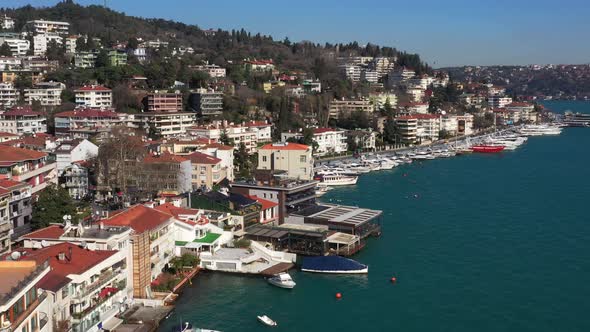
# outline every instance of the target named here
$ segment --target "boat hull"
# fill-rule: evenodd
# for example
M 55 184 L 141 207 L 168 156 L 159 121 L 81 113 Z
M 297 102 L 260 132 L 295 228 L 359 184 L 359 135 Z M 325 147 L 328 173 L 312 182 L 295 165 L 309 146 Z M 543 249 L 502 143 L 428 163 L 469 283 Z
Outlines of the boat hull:
M 297 284 L 293 282 L 289 283 L 284 283 L 276 281 L 270 278 L 266 280 L 269 282 L 268 283 L 272 285 L 280 288 L 289 289 L 293 289 L 296 285 Z
M 344 270 L 340 271 L 336 270 L 321 270 L 303 269 L 302 267 L 301 271 L 306 272 L 316 273 L 335 274 L 367 274 L 368 272 L 368 267 L 363 269 L 357 270 Z
M 502 151 L 506 148 L 503 146 L 474 146 L 470 148 L 473 152 L 482 153 L 497 153 Z

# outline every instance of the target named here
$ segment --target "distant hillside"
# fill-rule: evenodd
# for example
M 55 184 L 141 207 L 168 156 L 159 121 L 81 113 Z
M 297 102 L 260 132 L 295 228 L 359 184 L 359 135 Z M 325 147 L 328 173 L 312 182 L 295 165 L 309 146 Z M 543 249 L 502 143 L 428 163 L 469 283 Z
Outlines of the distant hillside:
M 128 16 L 101 6 L 92 5 L 87 7 L 76 4 L 72 0 L 62 2 L 52 7 L 37 8 L 30 6 L 14 9 L 1 9 L 0 14 L 6 14 L 16 19 L 16 29 L 20 30 L 28 20 L 36 19 L 61 20 L 71 22 L 71 34 L 84 34 L 102 39 L 104 45 L 112 45 L 118 42 L 126 42 L 131 38 L 141 37 L 146 40 L 158 39 L 170 42 L 171 47 L 180 45 L 193 47 L 197 53 L 203 54 L 205 58 L 221 65 L 230 60 L 241 60 L 245 58 L 273 58 L 277 64 L 289 69 L 313 70 L 314 62 L 321 57 L 330 59 L 335 56 L 360 55 L 381 56 L 398 56 L 400 64 L 416 68 L 419 72 L 429 70 L 428 66 L 422 62 L 418 55 L 399 52 L 394 47 L 382 47 L 370 44 L 364 47 L 355 42 L 337 45 L 326 44 L 322 45 L 306 42 L 293 43 L 287 39 L 282 41 L 275 41 L 272 37 L 258 34 L 254 35 L 244 30 L 226 31 L 219 30 L 212 34 L 207 34 L 197 26 L 161 19 L 150 19 Z M 316 70 L 315 75 L 321 75 L 321 72 Z

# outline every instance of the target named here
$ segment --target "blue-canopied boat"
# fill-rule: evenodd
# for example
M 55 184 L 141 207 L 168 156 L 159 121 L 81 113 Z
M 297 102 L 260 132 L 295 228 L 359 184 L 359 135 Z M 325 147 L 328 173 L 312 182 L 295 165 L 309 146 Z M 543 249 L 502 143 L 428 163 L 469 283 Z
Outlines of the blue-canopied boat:
M 321 256 L 317 257 L 305 257 L 303 260 L 302 269 L 300 270 L 307 272 L 342 274 L 359 274 L 368 273 L 368 266 L 351 259 L 338 256 Z

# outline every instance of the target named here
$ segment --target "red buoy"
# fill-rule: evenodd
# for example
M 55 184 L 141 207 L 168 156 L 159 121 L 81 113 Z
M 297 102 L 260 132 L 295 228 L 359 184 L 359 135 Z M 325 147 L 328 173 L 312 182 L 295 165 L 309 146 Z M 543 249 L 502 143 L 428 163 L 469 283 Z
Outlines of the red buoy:
M 341 299 L 342 298 L 342 294 L 338 292 L 337 294 L 336 292 L 336 297 L 337 299 Z
M 391 280 L 392 283 L 396 283 L 397 280 L 396 277 L 392 277 Z

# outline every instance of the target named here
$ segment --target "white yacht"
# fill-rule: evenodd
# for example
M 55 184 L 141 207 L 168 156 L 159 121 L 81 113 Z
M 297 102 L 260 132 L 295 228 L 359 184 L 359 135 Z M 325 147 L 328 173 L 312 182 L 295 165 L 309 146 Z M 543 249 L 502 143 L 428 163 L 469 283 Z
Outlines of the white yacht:
M 272 285 L 282 288 L 290 289 L 295 288 L 296 284 L 288 273 L 284 272 L 277 274 L 272 277 L 268 278 L 267 281 Z
M 536 136 L 553 135 L 557 135 L 561 134 L 562 128 L 558 126 L 552 125 L 526 125 L 520 129 L 520 134 L 527 136 Z
M 319 186 L 339 186 L 352 185 L 356 184 L 358 180 L 358 176 L 345 175 L 340 173 L 334 172 L 330 172 L 326 171 L 317 173 L 315 179 L 319 181 Z
M 261 322 L 268 326 L 276 326 L 278 325 L 276 321 L 272 320 L 271 318 L 266 315 L 261 315 L 263 316 L 257 316 L 257 319 Z

